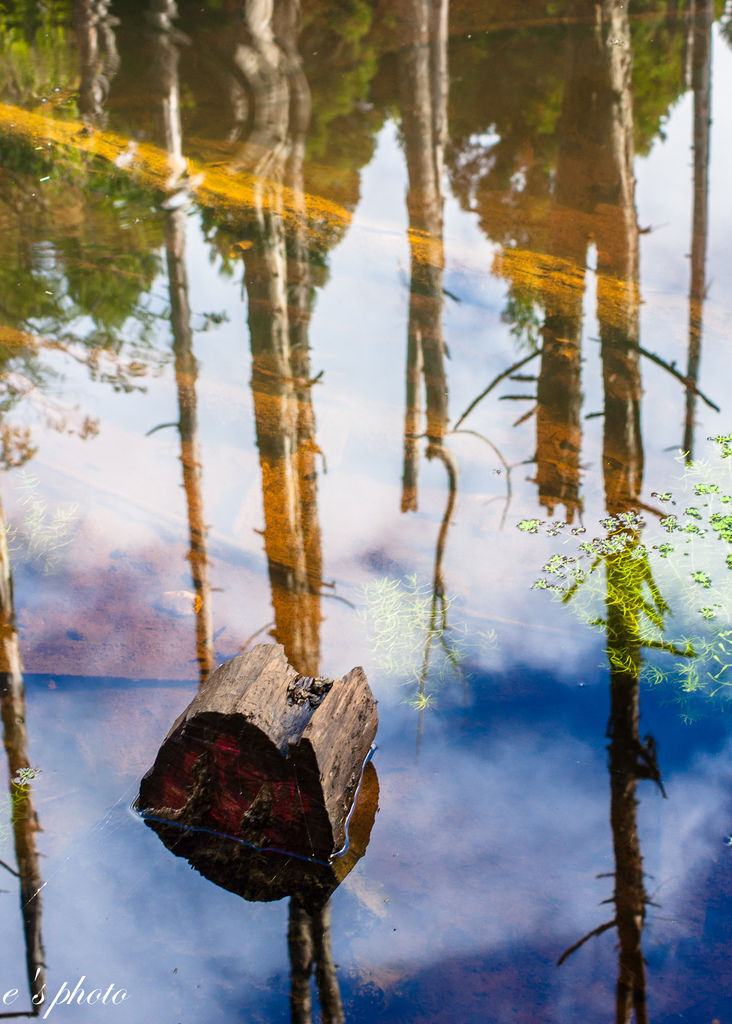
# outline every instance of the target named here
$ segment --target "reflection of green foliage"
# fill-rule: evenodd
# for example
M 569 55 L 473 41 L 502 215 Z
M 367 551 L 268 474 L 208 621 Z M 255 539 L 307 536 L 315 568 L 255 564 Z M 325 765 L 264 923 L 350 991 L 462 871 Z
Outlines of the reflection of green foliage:
M 577 18 L 577 5 L 568 1 L 528 0 L 513 6 L 493 0 L 484 0 L 481 9 L 482 36 L 477 38 L 453 31 L 449 67 L 459 69 L 450 91 L 451 140 L 447 160 L 454 193 L 465 208 L 478 212 L 488 237 L 504 244 L 549 253 L 556 242 L 555 191 L 560 152 L 577 160 L 578 138 L 586 129 L 592 106 L 585 101 L 588 88 L 596 98 L 608 84 L 604 49 L 593 42 L 594 18 Z M 688 26 L 681 0 L 634 0 L 629 25 L 632 54 L 631 86 L 635 153 L 645 156 L 662 132 L 668 114 L 686 89 L 685 68 Z M 721 15 L 724 0 L 715 0 L 716 16 Z M 508 12 L 514 13 L 516 24 L 507 28 Z M 574 47 L 573 58 L 568 60 L 568 43 Z M 564 94 L 573 85 L 577 95 Z
M 59 361 L 48 357 L 61 350 L 88 368 L 91 378 L 109 383 L 117 390 L 140 390 L 140 379 L 163 361 L 154 343 L 155 317 L 149 309 L 147 297 L 159 268 L 162 227 L 155 206 L 155 197 L 144 191 L 122 171 L 76 153 L 52 150 L 0 133 L 0 216 L 3 226 L 3 250 L 0 256 L 0 415 L 4 420 L 0 434 L 0 460 L 3 465 L 19 465 L 34 453 L 26 416 L 21 425 L 8 421 L 8 413 L 21 402 L 54 429 L 72 429 L 86 437 L 94 431 L 87 417 L 74 429 L 69 421 L 79 417 L 54 399 L 52 390 L 60 377 Z M 127 326 L 134 319 L 134 334 Z
M 51 513 L 48 505 L 39 494 L 39 482 L 34 478 L 25 472 L 21 472 L 17 482 L 20 493 L 20 503 L 24 510 L 21 524 L 16 527 L 7 527 L 9 547 L 25 551 L 32 560 L 43 564 L 45 573 L 51 571 L 58 563 L 59 551 L 70 543 L 73 537 L 73 528 L 78 516 L 78 507 L 74 505 L 59 506 Z
M 385 119 L 385 113 L 371 95 L 376 84 L 380 52 L 390 38 L 384 30 L 384 21 L 390 19 L 385 10 L 365 0 L 345 0 L 335 5 L 325 0 L 315 0 L 303 7 L 299 36 L 295 41 L 311 98 L 311 114 L 305 137 L 305 158 L 303 168 L 303 183 L 305 192 L 325 196 L 349 209 L 355 208 L 359 198 L 359 173 L 373 157 L 377 134 Z M 202 210 L 202 219 L 207 239 L 225 274 L 237 274 L 237 243 L 243 240 L 267 246 L 266 226 L 245 211 L 224 211 Z M 344 229 L 338 226 L 325 237 L 322 228 L 312 234 L 307 244 L 310 280 L 314 290 L 325 285 L 328 275 L 327 254 L 343 237 Z M 218 33 L 232 32 L 231 24 L 222 19 Z M 185 24 L 186 31 L 196 32 L 194 21 Z M 200 85 L 210 89 L 210 80 Z
M 10 792 L 5 798 L 0 825 L 0 843 L 4 843 L 11 834 L 13 824 L 27 819 L 28 788 L 33 779 L 40 773 L 40 769 L 27 767 L 20 769 L 11 781 Z M 5 814 L 9 810 L 9 822 L 5 820 Z
M 0 161 L 7 172 L 0 181 L 0 211 L 3 215 L 4 245 L 0 265 L 0 318 L 20 329 L 36 328 L 52 335 L 81 315 L 91 317 L 96 327 L 109 331 L 118 329 L 128 317 L 138 314 L 141 295 L 148 291 L 161 265 L 157 249 L 161 241 L 161 229 L 154 212 L 155 197 L 139 188 L 121 171 L 72 154 L 51 153 L 31 146 L 21 139 L 0 135 Z
M 364 618 L 368 637 L 380 670 L 408 686 L 418 685 L 419 689 L 410 700 L 410 705 L 422 710 L 434 705 L 434 694 L 425 692 L 425 683 L 434 686 L 442 684 L 451 676 L 462 678 L 467 657 L 481 649 L 495 646 L 496 638 L 494 632 L 470 633 L 466 624 L 447 626 L 446 619 L 447 611 L 453 604 L 453 598 L 442 596 L 442 614 L 436 618 L 433 607 L 434 595 L 431 587 L 420 584 L 416 576 L 410 576 L 403 580 L 383 578 L 368 583 L 363 589 Z
M 721 24 L 721 34 L 726 40 L 729 45 L 732 46 L 732 3 L 728 0 L 726 2 L 724 15 Z
M 66 100 L 73 94 L 77 74 L 76 61 L 69 28 L 71 23 L 71 4 L 66 2 L 36 3 L 19 0 L 5 0 L 0 6 L 0 95 L 5 102 L 35 105 L 51 101 Z
M 372 86 L 377 76 L 380 43 L 387 39 L 376 20 L 383 20 L 386 10 L 364 0 L 344 0 L 337 4 L 316 0 L 303 7 L 303 19 L 299 45 L 312 98 L 312 114 L 307 136 L 306 190 L 329 196 L 352 209 L 358 198 L 358 171 L 370 161 L 375 148 L 376 134 L 383 124 L 384 113 L 373 104 Z
M 540 343 L 539 331 L 542 322 L 538 312 L 535 298 L 527 289 L 522 289 L 515 285 L 510 285 L 507 304 L 501 315 L 502 322 L 510 325 L 510 334 L 518 339 L 528 351 L 536 351 Z
M 604 534 L 578 544 L 575 553 L 551 555 L 534 587 L 550 591 L 565 604 L 570 602 L 580 620 L 607 633 L 607 651 L 611 666 L 620 672 L 641 673 L 640 651 L 646 651 L 645 677 L 651 682 L 672 684 L 683 698 L 685 717 L 691 718 L 690 694 L 732 699 L 732 517 L 726 511 L 732 501 L 732 466 L 722 461 L 730 456 L 727 436 L 710 439 L 716 443 L 716 457 L 710 462 L 698 460 L 683 470 L 682 484 L 686 493 L 692 493 L 698 503 L 661 518 L 658 525 L 671 539 L 653 544 L 654 525 L 634 511 L 602 519 Z M 563 531 L 564 524 L 525 520 L 519 526 L 526 533 L 536 533 L 540 527 L 553 536 Z M 672 492 L 654 492 L 654 498 L 673 503 Z M 675 655 L 671 662 L 658 660 L 662 653 Z M 674 616 L 671 620 L 671 607 L 662 592 L 673 598 Z M 699 599 L 703 592 L 708 601 L 702 605 Z

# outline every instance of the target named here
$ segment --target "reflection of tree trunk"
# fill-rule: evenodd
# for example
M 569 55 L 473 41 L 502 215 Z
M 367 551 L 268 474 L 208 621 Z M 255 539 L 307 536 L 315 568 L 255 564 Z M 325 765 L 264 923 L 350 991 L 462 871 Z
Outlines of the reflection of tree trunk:
M 175 371 L 178 396 L 179 416 L 178 424 L 181 442 L 181 460 L 189 523 L 189 558 L 195 597 L 197 656 L 201 682 L 206 679 L 214 667 L 213 623 L 203 502 L 201 457 L 197 423 L 197 364 L 193 352 L 187 277 L 185 266 L 185 214 L 182 209 L 166 213 L 165 238 L 174 343 Z
M 214 667 L 213 625 L 203 502 L 201 459 L 197 420 L 197 365 L 194 354 L 185 257 L 185 209 L 179 206 L 165 212 L 165 239 L 179 413 L 178 427 L 181 441 L 181 459 L 188 514 L 191 573 L 195 595 L 197 657 L 201 682 L 205 680 Z M 169 155 L 171 197 L 176 200 L 184 198 L 185 190 L 180 180 L 184 168 L 178 87 L 178 51 L 172 40 L 173 24 L 177 11 L 173 0 L 154 0 L 151 19 L 156 32 L 156 92 L 159 98 L 158 121 L 161 140 Z
M 630 32 L 626 8 L 612 0 L 595 3 L 597 21 L 587 40 L 584 81 L 576 81 L 575 102 L 583 106 L 584 122 L 578 118 L 574 135 L 576 144 L 584 147 L 584 210 L 587 215 L 587 234 L 593 233 L 597 249 L 598 302 L 604 394 L 603 463 L 606 507 L 611 516 L 637 506 L 642 486 L 643 454 L 640 421 L 641 388 L 639 338 L 638 235 L 634 193 Z M 607 589 L 607 652 L 610 669 L 609 765 L 611 793 L 611 822 L 615 863 L 614 920 L 594 930 L 564 955 L 563 959 L 589 937 L 616 926 L 619 942 L 619 967 L 616 994 L 616 1024 L 629 1024 L 634 1012 L 636 1024 L 646 1024 L 645 967 L 641 945 L 646 903 L 637 816 L 637 781 L 644 776 L 660 782 L 652 739 L 642 743 L 639 736 L 639 687 L 641 648 L 639 617 L 644 607 L 642 589 L 648 577 L 628 574 L 628 551 L 606 557 Z M 577 143 L 583 133 L 587 142 Z
M 599 126 L 606 141 L 604 159 L 598 165 L 593 184 L 596 198 L 598 285 L 598 306 L 605 401 L 604 418 L 603 460 L 607 506 L 611 514 L 633 505 L 640 497 L 644 461 L 640 420 L 641 384 L 639 342 L 639 281 L 638 231 L 634 192 L 633 155 L 633 119 L 630 36 L 627 10 L 611 0 L 603 0 L 602 19 L 597 28 L 597 44 L 602 56 L 603 75 L 595 99 Z
M 611 671 L 611 708 L 608 729 L 611 796 L 611 820 L 615 866 L 615 920 L 619 942 L 619 969 L 616 993 L 616 1024 L 629 1024 L 634 1010 L 636 1024 L 647 1024 L 645 993 L 645 963 L 642 951 L 642 935 L 647 899 L 644 886 L 642 859 L 638 832 L 636 791 L 639 774 L 639 756 L 644 749 L 639 736 L 639 687 L 641 656 L 639 643 L 632 641 L 638 634 L 639 625 L 636 613 L 628 610 L 637 606 L 627 593 L 627 555 L 607 562 L 607 648 Z
M 281 182 L 285 163 L 292 154 L 292 132 L 308 126 L 310 104 L 309 89 L 302 70 L 297 48 L 300 4 L 298 0 L 231 0 L 228 8 L 240 18 L 238 30 L 231 41 L 225 75 L 227 89 L 234 117 L 232 138 L 244 140 L 233 160 L 234 165 Z
M 551 517 L 557 504 L 565 505 L 567 522 L 572 522 L 576 511 L 581 508 L 579 493 L 580 471 L 579 465 L 582 439 L 580 413 L 582 401 L 581 386 L 581 353 L 582 297 L 580 293 L 575 298 L 575 308 L 562 311 L 558 307 L 565 304 L 557 297 L 544 299 L 546 313 L 542 333 L 543 341 L 537 389 L 537 445 L 536 454 L 539 500 Z
M 711 113 L 711 55 L 712 39 L 711 30 L 714 18 L 714 0 L 702 0 L 693 24 L 692 82 L 694 93 L 694 125 L 693 129 L 694 169 L 694 192 L 692 225 L 687 377 L 695 386 L 698 382 L 701 348 L 703 303 L 705 298 L 706 254 L 708 226 L 708 193 Z M 688 463 L 693 458 L 694 424 L 696 397 L 694 390 L 687 387 L 684 436 L 682 445 Z
M 289 248 L 276 196 L 264 196 L 258 207 L 257 243 L 247 255 L 246 276 L 252 356 L 252 385 L 262 480 L 265 524 L 265 541 L 275 618 L 275 639 L 284 645 L 290 662 L 303 675 L 318 675 L 322 564 L 317 506 L 315 419 L 312 407 L 307 329 L 310 312 L 309 270 L 304 240 L 296 230 Z
M 697 6 L 696 0 L 684 0 L 683 26 L 684 30 L 684 35 L 682 56 L 683 78 L 683 89 L 688 89 L 692 87 L 692 62 L 694 50 L 694 29 L 696 20 Z
M 293 896 L 290 903 L 288 941 L 292 969 L 291 986 L 291 1017 L 293 1024 L 312 1024 L 311 978 L 314 968 L 323 1024 L 343 1024 L 344 1016 L 332 952 L 330 924 L 330 902 L 318 907 L 305 906 Z
M 537 480 L 540 501 L 552 516 L 557 503 L 565 505 L 567 522 L 572 522 L 579 507 L 579 466 L 582 438 L 580 415 L 582 402 L 581 369 L 582 312 L 587 244 L 587 214 L 592 206 L 588 186 L 597 154 L 593 139 L 587 134 L 587 75 L 584 64 L 588 57 L 588 43 L 586 30 L 576 29 L 570 32 L 566 58 L 567 71 L 558 134 L 559 143 L 553 208 L 549 226 L 549 253 L 572 264 L 578 273 L 544 278 L 542 298 L 545 314 L 542 336 L 541 362 L 537 387 Z
M 79 111 L 82 119 L 97 125 L 104 124 L 104 106 L 111 83 L 119 67 L 119 56 L 117 51 L 114 30 L 117 20 L 109 12 L 109 0 L 74 0 L 73 9 L 74 25 L 80 61 Z
M 447 384 L 445 366 L 446 349 L 443 332 L 444 208 L 443 174 L 447 126 L 448 63 L 447 54 L 449 0 L 399 0 L 397 11 L 403 42 L 399 64 L 401 121 L 408 176 L 407 199 L 411 269 L 407 347 L 403 477 L 401 511 L 416 511 L 420 436 L 427 434 L 427 458 L 439 458 L 447 468 L 448 498 L 438 538 L 433 579 L 430 617 L 418 692 L 419 719 L 417 734 L 417 758 L 421 748 L 427 680 L 431 649 L 438 637 L 450 657 L 446 642 L 447 614 L 442 566 L 446 541 L 456 499 L 457 473 L 455 462 L 444 444 L 447 422 Z
M 252 358 L 252 388 L 261 471 L 265 527 L 264 536 L 275 621 L 274 638 L 284 646 L 289 661 L 302 675 L 319 675 L 322 568 L 320 532 L 317 507 L 316 430 L 312 398 L 308 332 L 312 305 L 312 285 L 302 170 L 310 111 L 310 95 L 298 56 L 299 3 L 295 0 L 265 1 L 244 6 L 244 31 L 234 47 L 233 65 L 237 73 L 230 77 L 230 98 L 235 112 L 246 113 L 251 128 L 235 158 L 234 165 L 269 177 L 260 183 L 253 223 L 247 228 L 254 244 L 246 251 L 245 277 Z M 311 976 L 315 968 L 323 1024 L 340 1024 L 344 1019 L 331 944 L 329 903 L 312 908 L 292 897 L 288 938 L 291 967 L 291 1018 L 294 1024 L 309 1024 L 312 1020 Z M 279 184 L 286 184 L 295 195 L 294 212 L 286 229 Z
M 642 488 L 643 454 L 640 420 L 641 387 L 639 341 L 638 231 L 634 192 L 633 155 L 633 120 L 630 36 L 627 10 L 611 0 L 604 0 L 596 39 L 602 55 L 603 78 L 595 100 L 606 143 L 605 158 L 595 176 L 597 211 L 598 310 L 605 400 L 603 455 L 606 507 L 611 515 L 635 506 Z M 638 830 L 636 788 L 640 772 L 639 703 L 640 651 L 637 595 L 628 595 L 622 559 L 607 562 L 607 628 L 611 681 L 610 743 L 611 817 L 615 863 L 615 904 L 619 951 L 619 969 L 616 993 L 616 1024 L 629 1024 L 634 1010 L 637 1024 L 646 1024 L 645 969 L 641 944 L 646 902 Z
M 445 350 L 442 323 L 443 287 L 443 169 L 446 128 L 447 64 L 447 0 L 400 0 L 399 12 L 404 30 L 409 32 L 409 42 L 401 52 L 400 81 L 402 124 L 409 183 L 407 199 L 411 258 L 411 272 L 406 379 L 405 449 L 402 500 L 402 511 L 413 510 L 417 507 L 418 439 L 421 432 L 422 408 L 420 390 L 423 377 L 426 400 L 426 434 L 431 445 L 442 444 L 447 422 L 447 392 L 444 362 Z
M 312 283 L 302 173 L 306 134 L 309 122 L 310 98 L 297 53 L 298 4 L 292 0 L 244 5 L 240 33 L 232 42 L 228 75 L 229 96 L 235 119 L 241 120 L 237 134 L 249 127 L 233 165 L 268 177 L 260 181 L 252 222 L 242 226 L 252 243 L 245 256 L 245 276 L 252 357 L 252 386 L 262 481 L 265 528 L 264 534 L 275 619 L 274 638 L 284 645 L 289 661 L 301 674 L 317 676 L 320 657 L 320 592 L 322 585 L 322 562 L 318 519 L 315 420 L 312 406 L 308 333 L 312 301 Z M 284 183 L 295 192 L 295 216 L 285 219 L 280 188 Z
M 33 805 L 30 784 L 18 786 L 15 781 L 21 773 L 31 767 L 27 754 L 27 743 L 25 695 L 14 608 L 12 578 L 6 536 L 4 513 L 0 504 L 0 709 L 2 717 L 4 744 L 8 758 L 13 833 L 20 886 L 20 896 L 25 938 L 27 975 L 32 999 L 39 998 L 45 985 L 45 957 L 42 939 L 42 904 L 40 892 L 43 885 L 36 842 L 36 833 L 40 828 Z M 40 1006 L 33 1001 L 33 1013 L 40 1013 Z

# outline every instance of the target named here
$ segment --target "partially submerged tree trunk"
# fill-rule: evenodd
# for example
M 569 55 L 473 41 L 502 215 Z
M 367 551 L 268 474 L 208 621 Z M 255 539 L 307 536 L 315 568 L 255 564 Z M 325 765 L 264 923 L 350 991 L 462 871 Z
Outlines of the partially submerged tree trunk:
M 376 704 L 362 669 L 356 667 L 338 681 L 301 676 L 288 664 L 281 645 L 259 645 L 251 651 L 218 667 L 171 729 L 150 772 L 142 780 L 138 805 L 142 812 L 186 828 L 205 829 L 238 839 L 259 849 L 279 851 L 325 862 L 346 844 L 346 822 L 378 723 Z

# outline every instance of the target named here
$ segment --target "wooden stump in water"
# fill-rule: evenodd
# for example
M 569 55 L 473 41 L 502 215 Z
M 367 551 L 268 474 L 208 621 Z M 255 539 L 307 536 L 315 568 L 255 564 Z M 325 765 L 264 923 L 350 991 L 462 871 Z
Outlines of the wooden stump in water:
M 376 705 L 362 668 L 355 668 L 338 680 L 302 677 L 287 663 L 282 645 L 259 645 L 251 651 L 217 668 L 170 730 L 151 769 L 142 780 L 137 807 L 147 817 L 191 829 L 201 829 L 240 839 L 260 849 L 273 849 L 324 862 L 346 844 L 346 822 L 378 724 Z

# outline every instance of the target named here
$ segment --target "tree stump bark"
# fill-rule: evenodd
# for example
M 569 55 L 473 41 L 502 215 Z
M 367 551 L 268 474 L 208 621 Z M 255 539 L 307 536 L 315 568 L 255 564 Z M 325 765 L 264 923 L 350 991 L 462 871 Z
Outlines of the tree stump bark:
M 325 863 L 346 845 L 346 822 L 378 724 L 376 704 L 362 668 L 354 668 L 341 679 L 301 677 L 287 662 L 282 645 L 260 645 L 216 669 L 169 731 L 151 770 L 142 779 L 137 806 L 146 819 L 235 838 L 261 850 L 274 850 Z

